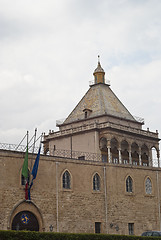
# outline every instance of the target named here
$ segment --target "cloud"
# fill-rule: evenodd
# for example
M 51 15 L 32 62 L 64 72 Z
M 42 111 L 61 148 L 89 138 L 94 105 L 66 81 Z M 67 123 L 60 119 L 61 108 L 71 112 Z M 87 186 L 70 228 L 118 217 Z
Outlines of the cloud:
M 160 127 L 160 116 L 159 110 L 161 103 L 160 95 L 161 91 L 161 84 L 160 80 L 161 72 L 161 60 L 157 60 L 143 65 L 132 65 L 134 66 L 120 65 L 122 66 L 112 68 L 109 73 L 111 78 L 111 85 L 116 91 L 115 93 L 120 97 L 122 101 L 125 105 L 130 111 L 133 115 L 141 117 L 145 119 L 146 126 L 150 128 L 154 131 Z
M 161 2 L 157 0 L 138 1 L 134 0 L 102 0 L 98 1 L 72 0 L 61 0 L 57 1 L 49 0 L 44 1 L 40 0 L 29 1 L 19 0 L 14 1 L 8 0 L 0 0 L 0 53 L 0 105 L 1 111 L 0 126 L 0 142 L 18 142 L 27 130 L 33 131 L 36 126 L 40 132 L 47 132 L 50 128 L 56 130 L 55 124 L 56 119 L 66 118 L 89 88 L 89 81 L 93 79 L 93 72 L 97 64 L 97 55 L 101 54 L 101 62 L 102 66 L 106 72 L 106 78 L 111 80 L 111 87 L 132 114 L 144 117 L 149 127 L 156 128 L 160 128 L 160 124 L 159 120 L 161 116 L 158 110 L 160 106 L 160 83 L 161 45 L 160 47 L 161 35 L 160 31 L 161 23 Z

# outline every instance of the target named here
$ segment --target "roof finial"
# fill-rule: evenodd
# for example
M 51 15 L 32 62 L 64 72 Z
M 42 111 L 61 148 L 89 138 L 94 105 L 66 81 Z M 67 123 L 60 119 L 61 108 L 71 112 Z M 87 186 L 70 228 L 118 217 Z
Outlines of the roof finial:
M 98 55 L 98 63 L 100 63 L 100 55 Z

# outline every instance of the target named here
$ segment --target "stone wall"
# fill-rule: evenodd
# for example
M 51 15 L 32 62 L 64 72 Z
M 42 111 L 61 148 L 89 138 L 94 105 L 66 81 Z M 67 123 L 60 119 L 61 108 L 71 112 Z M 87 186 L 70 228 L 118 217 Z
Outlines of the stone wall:
M 5 151 L 0 150 L 0 229 L 11 229 L 13 219 L 17 212 L 21 210 L 28 210 L 34 213 L 38 220 L 40 227 L 40 231 L 49 231 L 49 227 L 53 225 L 53 231 L 68 232 L 82 232 L 95 233 L 95 222 L 101 222 L 101 233 L 120 234 L 128 234 L 128 223 L 134 223 L 134 231 L 135 235 L 139 235 L 146 230 L 159 230 L 160 226 L 160 209 L 159 205 L 161 196 L 158 197 L 158 193 L 161 194 L 161 171 L 157 168 L 138 166 L 119 165 L 106 163 L 60 158 L 41 155 L 40 160 L 38 174 L 31 190 L 31 202 L 24 201 L 25 194 L 23 185 L 21 187 L 21 170 L 24 158 L 24 153 Z M 68 170 L 71 175 L 71 189 L 63 189 L 62 180 L 62 176 L 65 170 Z M 93 191 L 93 177 L 96 172 L 100 177 L 100 191 Z M 126 177 L 130 175 L 133 180 L 133 193 L 126 193 Z M 152 194 L 148 195 L 145 192 L 145 180 L 148 176 L 152 182 Z M 32 164 L 36 156 L 29 155 L 29 169 Z

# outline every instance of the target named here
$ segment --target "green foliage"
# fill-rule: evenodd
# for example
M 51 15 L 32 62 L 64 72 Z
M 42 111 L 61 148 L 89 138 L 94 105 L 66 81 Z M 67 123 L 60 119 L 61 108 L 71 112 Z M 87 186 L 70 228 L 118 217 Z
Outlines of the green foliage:
M 147 239 L 147 237 L 131 236 L 116 235 L 100 234 L 81 234 L 59 233 L 41 232 L 21 231 L 0 231 L 0 240 L 143 240 Z M 148 237 L 148 240 L 154 240 L 161 239 L 161 238 L 157 237 Z

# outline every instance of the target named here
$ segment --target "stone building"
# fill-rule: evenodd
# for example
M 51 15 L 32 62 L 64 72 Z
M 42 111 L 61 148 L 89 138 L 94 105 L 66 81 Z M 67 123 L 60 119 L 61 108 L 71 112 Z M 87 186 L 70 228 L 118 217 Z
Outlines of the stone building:
M 94 81 L 87 92 L 63 123 L 58 123 L 59 131 L 57 132 L 50 131 L 48 135 L 44 135 L 43 145 L 44 149 L 43 154 L 41 154 L 38 173 L 31 190 L 31 201 L 24 200 L 24 185 L 21 173 L 24 156 L 24 151 L 6 150 L 1 145 L 0 156 L 0 229 L 15 229 L 19 230 L 24 229 L 40 231 L 71 232 L 77 233 L 84 232 L 90 233 L 129 234 L 139 235 L 146 230 L 161 230 L 160 202 L 161 196 L 161 175 L 159 159 L 159 143 L 158 132 L 153 132 L 141 129 L 144 123 L 142 119 L 135 119 L 112 91 L 109 84 L 105 82 L 105 73 L 98 60 L 98 65 L 94 72 Z M 29 171 L 31 172 L 31 165 L 36 155 L 29 154 Z

